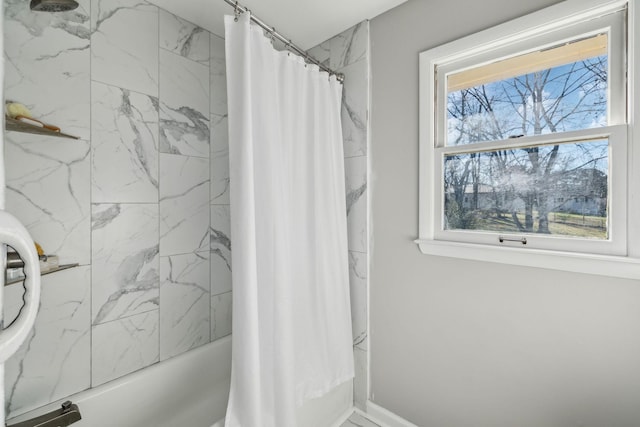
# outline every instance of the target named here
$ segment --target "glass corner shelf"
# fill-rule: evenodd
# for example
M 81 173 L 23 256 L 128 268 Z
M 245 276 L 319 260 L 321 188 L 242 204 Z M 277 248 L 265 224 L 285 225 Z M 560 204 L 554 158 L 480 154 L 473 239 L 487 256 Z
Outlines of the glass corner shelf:
M 76 139 L 76 140 L 81 138 L 75 136 L 64 133 L 59 131 L 55 131 L 39 126 L 27 123 L 5 116 L 5 128 L 7 131 L 11 131 L 57 137 L 64 138 Z
M 44 270 L 41 270 L 41 276 L 72 268 L 79 266 L 79 263 L 74 263 L 70 264 L 64 264 Z M 5 286 L 24 281 L 25 276 L 10 278 L 6 278 L 5 282 Z

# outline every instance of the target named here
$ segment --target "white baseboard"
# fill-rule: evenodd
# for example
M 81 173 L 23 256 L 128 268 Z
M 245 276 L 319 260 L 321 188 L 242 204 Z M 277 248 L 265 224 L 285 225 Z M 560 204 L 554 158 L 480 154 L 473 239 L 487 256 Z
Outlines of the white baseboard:
M 332 425 L 331 427 L 339 427 L 346 422 L 353 413 L 355 408 L 351 407 L 345 411 Z
M 366 405 L 367 411 L 364 415 L 372 421 L 384 427 L 418 427 L 418 426 L 406 420 L 386 409 L 368 400 L 367 399 Z M 362 412 L 356 409 L 356 411 L 362 413 Z

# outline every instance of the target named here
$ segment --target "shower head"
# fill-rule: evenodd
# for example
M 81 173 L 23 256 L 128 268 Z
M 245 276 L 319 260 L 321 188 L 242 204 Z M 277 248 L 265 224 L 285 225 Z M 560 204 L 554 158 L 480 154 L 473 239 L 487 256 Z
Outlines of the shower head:
M 35 11 L 50 12 L 61 12 L 68 11 L 78 8 L 78 3 L 74 0 L 31 0 L 30 6 L 31 10 Z

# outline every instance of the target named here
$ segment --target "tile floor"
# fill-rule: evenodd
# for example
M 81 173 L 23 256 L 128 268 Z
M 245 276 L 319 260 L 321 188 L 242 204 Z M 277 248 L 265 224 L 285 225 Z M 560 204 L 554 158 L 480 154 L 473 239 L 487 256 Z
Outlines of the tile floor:
M 369 420 L 360 414 L 355 412 L 349 417 L 349 419 L 342 424 L 341 427 L 381 427 L 380 425 L 373 422 Z

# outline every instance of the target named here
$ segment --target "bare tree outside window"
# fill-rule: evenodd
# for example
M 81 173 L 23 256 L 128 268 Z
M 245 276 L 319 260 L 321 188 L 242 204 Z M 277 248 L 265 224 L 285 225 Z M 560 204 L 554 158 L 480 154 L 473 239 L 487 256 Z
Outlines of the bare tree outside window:
M 445 230 L 476 230 L 502 232 L 555 234 L 564 236 L 599 239 L 608 239 L 608 204 L 609 142 L 600 139 L 566 143 L 446 155 L 444 159 L 444 202 Z M 607 126 L 607 55 L 602 55 L 559 66 L 451 92 L 447 95 L 447 145 L 456 146 Z

